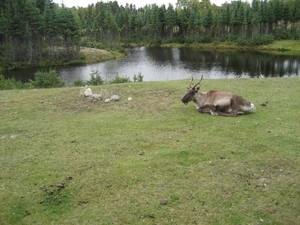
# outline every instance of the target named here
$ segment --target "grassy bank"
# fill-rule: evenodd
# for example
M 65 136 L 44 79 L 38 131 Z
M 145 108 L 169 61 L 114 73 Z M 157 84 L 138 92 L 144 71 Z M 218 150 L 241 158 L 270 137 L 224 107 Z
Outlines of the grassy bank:
M 102 93 L 107 97 L 116 93 L 122 97 L 118 102 L 104 103 L 104 101 L 92 102 L 79 96 L 80 88 L 71 88 L 1 91 L 0 100 L 0 153 L 0 224 L 183 224 L 300 224 L 300 178 L 299 167 L 300 153 L 299 94 L 300 78 L 267 78 L 265 79 L 237 79 L 203 80 L 201 90 L 216 89 L 236 92 L 253 102 L 258 109 L 255 113 L 235 118 L 215 117 L 198 113 L 193 104 L 184 105 L 179 101 L 185 93 L 188 80 L 176 81 L 114 84 L 92 87 L 93 93 Z M 134 101 L 128 101 L 127 97 L 132 97 Z M 267 101 L 267 106 L 259 106 Z
M 161 46 L 163 47 L 191 47 L 205 49 L 215 50 L 234 51 L 238 50 L 247 51 L 253 51 L 271 54 L 282 55 L 300 55 L 300 41 L 298 40 L 283 40 L 281 41 L 274 41 L 274 43 L 266 45 L 256 46 L 243 46 L 232 43 L 223 42 L 219 43 L 197 44 L 165 44 Z
M 276 41 L 273 43 L 269 45 L 263 46 L 261 46 L 261 51 L 266 52 L 270 52 L 274 54 L 283 54 L 300 55 L 300 41 L 298 40 L 287 40 L 283 41 Z
M 32 64 L 27 62 L 17 62 L 9 65 L 7 64 L 1 64 L 1 61 L 0 64 L 0 75 L 3 71 L 7 70 L 26 69 L 37 67 L 38 68 L 60 67 L 63 66 L 69 66 L 89 64 L 106 61 L 109 60 L 113 60 L 117 58 L 124 57 L 125 53 L 121 51 L 115 50 L 107 50 L 94 48 L 82 47 L 80 50 L 81 54 L 81 58 L 74 60 L 47 60 L 39 61 L 36 66 L 36 64 Z
M 101 49 L 91 48 L 84 47 L 80 50 L 85 56 L 85 62 L 88 64 L 100 62 L 108 60 L 111 60 L 125 56 L 123 55 L 125 54 L 118 51 L 109 51 Z

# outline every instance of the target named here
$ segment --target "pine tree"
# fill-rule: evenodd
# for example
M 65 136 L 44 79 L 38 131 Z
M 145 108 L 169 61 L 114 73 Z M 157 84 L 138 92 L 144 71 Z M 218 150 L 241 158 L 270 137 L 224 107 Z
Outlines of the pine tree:
M 162 25 L 162 24 L 159 17 L 159 9 L 157 5 L 156 4 L 152 4 L 150 13 L 149 26 L 151 32 L 154 38 L 154 40 L 157 40 L 160 29 Z
M 118 34 L 119 30 L 116 21 L 115 17 L 112 12 L 110 6 L 108 6 L 105 13 L 104 28 L 106 29 L 105 36 L 105 40 L 108 44 L 113 45 L 115 45 L 117 41 L 118 37 Z
M 252 29 L 252 38 L 257 38 L 259 34 L 261 18 L 261 14 L 259 2 L 258 0 L 253 0 L 252 3 L 251 19 Z
M 211 9 L 210 8 L 204 18 L 203 24 L 206 30 L 206 33 L 210 36 L 212 31 L 212 27 L 214 23 L 214 21 L 213 14 Z
M 72 59 L 76 57 L 77 57 L 77 52 L 76 45 L 78 40 L 79 34 L 79 23 L 76 19 L 76 18 L 71 9 L 69 9 L 64 6 L 63 6 L 58 10 L 57 19 L 57 30 L 58 34 L 62 36 L 63 40 L 60 44 L 66 48 L 65 57 L 68 59 Z
M 178 20 L 179 31 L 181 36 L 183 37 L 187 34 L 188 24 L 189 26 L 188 22 L 189 22 L 190 11 L 185 7 L 179 11 Z
M 172 4 L 169 4 L 169 5 L 166 12 L 166 26 L 167 32 L 170 38 L 173 38 L 173 35 L 175 31 L 176 21 L 176 12 L 175 12 Z
M 288 22 L 291 21 L 291 12 L 289 4 L 285 3 L 282 10 L 282 18 L 284 22 L 284 29 L 287 29 Z

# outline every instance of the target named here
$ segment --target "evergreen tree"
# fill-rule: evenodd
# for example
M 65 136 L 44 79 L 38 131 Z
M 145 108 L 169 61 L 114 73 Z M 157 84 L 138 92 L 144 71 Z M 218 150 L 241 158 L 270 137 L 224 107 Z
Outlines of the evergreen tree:
M 106 9 L 105 14 L 104 27 L 106 31 L 105 32 L 105 42 L 109 43 L 111 45 L 115 45 L 119 37 L 118 34 L 119 29 L 118 28 L 115 17 L 112 12 L 110 7 L 109 5 Z
M 203 24 L 206 30 L 206 33 L 210 36 L 212 31 L 212 27 L 214 23 L 214 20 L 213 16 L 212 11 L 213 10 L 209 9 L 207 14 L 205 15 L 204 19 Z
M 179 31 L 181 36 L 183 37 L 187 34 L 188 24 L 189 26 L 189 21 L 190 11 L 185 7 L 179 11 L 178 20 Z
M 175 31 L 176 21 L 176 13 L 174 9 L 172 4 L 169 4 L 169 5 L 166 12 L 166 26 L 167 32 L 170 38 L 173 38 L 173 35 Z
M 252 38 L 257 38 L 259 34 L 261 18 L 260 4 L 258 0 L 253 0 L 252 3 L 251 19 L 252 29 Z
M 282 18 L 284 22 L 284 29 L 287 29 L 288 22 L 291 21 L 291 12 L 289 4 L 285 3 L 282 10 Z
M 149 27 L 152 34 L 154 38 L 154 40 L 157 40 L 159 36 L 158 36 L 160 29 L 162 25 L 162 24 L 159 17 L 159 9 L 157 5 L 156 4 L 152 4 L 150 14 L 149 23 Z
M 299 28 L 299 25 L 298 28 L 297 28 L 296 23 L 300 21 L 300 9 L 299 11 L 300 5 L 300 0 L 294 0 L 292 7 L 291 14 L 291 34 L 295 36 L 292 38 L 300 38 L 300 34 L 299 30 L 298 32 L 296 31 L 300 29 Z
M 72 59 L 76 57 L 78 49 L 77 51 L 76 45 L 78 41 L 79 33 L 79 23 L 76 19 L 76 18 L 71 9 L 69 9 L 64 6 L 63 6 L 58 10 L 57 19 L 57 24 L 58 34 L 62 36 L 63 38 L 62 42 L 60 44 L 66 48 L 65 57 L 68 59 Z

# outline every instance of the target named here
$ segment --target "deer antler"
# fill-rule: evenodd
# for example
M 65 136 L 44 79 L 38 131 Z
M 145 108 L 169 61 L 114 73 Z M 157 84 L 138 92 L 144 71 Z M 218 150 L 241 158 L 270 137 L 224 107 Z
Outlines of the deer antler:
M 192 85 L 193 79 L 193 78 L 192 76 L 189 84 L 187 87 L 187 89 L 190 89 Z
M 201 86 L 199 85 L 203 78 L 203 74 L 201 78 L 199 81 L 199 82 L 196 83 L 193 88 L 196 88 L 197 85 Z

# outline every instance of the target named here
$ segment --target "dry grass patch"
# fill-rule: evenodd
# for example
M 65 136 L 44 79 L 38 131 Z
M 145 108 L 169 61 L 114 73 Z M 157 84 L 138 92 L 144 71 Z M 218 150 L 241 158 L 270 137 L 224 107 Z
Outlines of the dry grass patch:
M 84 47 L 79 50 L 85 55 L 87 63 L 94 63 L 103 61 L 113 59 L 115 59 L 119 57 L 124 56 L 124 55 L 118 52 L 114 52 L 101 49 L 91 48 Z

